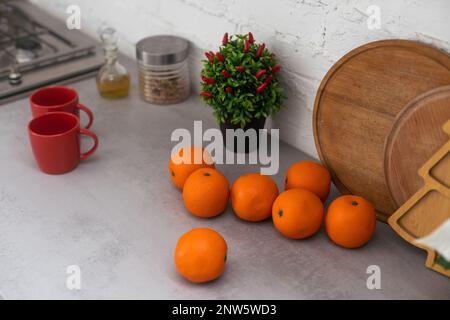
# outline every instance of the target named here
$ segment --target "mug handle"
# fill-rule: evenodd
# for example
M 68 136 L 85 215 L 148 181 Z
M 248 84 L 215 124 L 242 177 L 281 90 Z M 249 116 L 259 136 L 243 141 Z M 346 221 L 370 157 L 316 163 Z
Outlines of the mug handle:
M 80 134 L 88 136 L 94 140 L 94 146 L 88 151 L 84 153 L 81 153 L 80 158 L 80 160 L 84 160 L 91 156 L 96 150 L 98 146 L 99 143 L 97 135 L 91 131 L 83 128 L 80 128 Z
M 77 108 L 85 112 L 87 115 L 89 119 L 89 121 L 85 128 L 88 129 L 90 128 L 93 122 L 94 118 L 92 111 L 88 108 L 82 104 L 79 103 L 77 106 Z

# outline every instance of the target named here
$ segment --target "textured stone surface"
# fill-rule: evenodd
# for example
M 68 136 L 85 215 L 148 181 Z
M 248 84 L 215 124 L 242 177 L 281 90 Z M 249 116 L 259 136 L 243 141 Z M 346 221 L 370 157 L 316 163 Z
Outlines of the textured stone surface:
M 276 231 L 271 222 L 249 223 L 240 221 L 230 209 L 217 218 L 201 219 L 193 217 L 184 208 L 180 192 L 171 185 L 167 170 L 167 162 L 172 146 L 170 136 L 174 128 L 192 129 L 194 120 L 204 120 L 204 129 L 217 126 L 195 96 L 181 105 L 157 106 L 142 102 L 138 97 L 138 83 L 132 82 L 131 95 L 127 99 L 112 101 L 99 98 L 93 78 L 70 85 L 78 90 L 82 102 L 94 110 L 95 120 L 92 129 L 100 137 L 100 147 L 93 157 L 84 162 L 73 172 L 58 176 L 45 175 L 37 169 L 29 145 L 26 127 L 31 116 L 27 100 L 23 99 L 0 106 L 0 298 L 15 299 L 143 299 L 156 298 L 177 299 L 301 299 L 332 298 L 377 299 L 388 298 L 435 299 L 450 298 L 450 280 L 424 267 L 425 253 L 404 241 L 386 224 L 378 223 L 375 236 L 367 246 L 357 250 L 346 250 L 331 243 L 323 230 L 310 239 L 295 241 L 284 238 Z M 194 227 L 212 227 L 221 233 L 228 242 L 229 250 L 225 275 L 217 281 L 204 285 L 191 285 L 175 273 L 173 262 L 173 251 L 180 235 Z M 274 177 L 279 188 L 283 187 L 284 173 L 292 163 L 310 157 L 283 143 L 280 147 L 280 173 Z M 66 268 L 77 264 L 81 269 L 81 290 L 68 290 L 66 286 Z M 366 286 L 368 265 L 378 265 L 381 269 L 381 290 L 369 290 Z M 240 174 L 258 169 L 254 166 L 220 165 L 220 169 L 232 183 Z M 126 64 L 135 78 L 136 72 L 133 62 L 125 59 Z M 82 140 L 83 150 L 88 148 L 89 140 Z M 337 195 L 334 188 L 331 199 Z
M 134 57 L 134 44 L 142 37 L 157 34 L 175 34 L 188 38 L 195 46 L 191 56 L 192 77 L 196 84 L 199 80 L 200 60 L 203 51 L 217 48 L 224 31 L 231 33 L 252 31 L 258 41 L 264 41 L 279 57 L 284 67 L 283 77 L 288 97 L 287 108 L 281 112 L 275 121 L 274 125 L 281 128 L 281 139 L 311 155 L 316 155 L 312 133 L 311 115 L 315 93 L 322 78 L 333 63 L 348 51 L 367 42 L 388 38 L 400 38 L 418 40 L 434 45 L 445 50 L 450 50 L 450 21 L 447 16 L 450 11 L 450 1 L 444 0 L 419 1 L 415 0 L 381 1 L 358 0 L 335 1 L 329 0 L 240 0 L 77 0 L 32 0 L 61 18 L 66 18 L 66 7 L 71 4 L 79 4 L 82 14 L 82 28 L 88 33 L 95 35 L 98 27 L 103 24 L 110 25 L 118 29 L 121 37 L 121 49 L 129 55 Z M 381 29 L 370 30 L 367 26 L 367 8 L 371 5 L 377 5 L 381 10 Z

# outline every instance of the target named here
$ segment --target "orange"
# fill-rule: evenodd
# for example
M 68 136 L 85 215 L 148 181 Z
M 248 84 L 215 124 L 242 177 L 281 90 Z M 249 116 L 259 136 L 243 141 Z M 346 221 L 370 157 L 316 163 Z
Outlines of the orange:
M 172 155 L 168 166 L 171 179 L 174 185 L 178 188 L 182 190 L 185 182 L 189 175 L 198 169 L 207 167 L 214 168 L 213 160 L 212 159 L 208 152 L 203 149 L 205 148 L 191 146 L 186 148 L 181 148 L 176 154 Z M 176 158 L 183 159 L 183 163 L 177 163 Z M 195 163 L 196 157 L 200 160 L 199 163 Z
M 227 244 L 223 237 L 217 232 L 208 228 L 197 228 L 191 230 L 180 237 L 176 246 L 174 257 L 175 264 L 177 272 L 190 281 L 196 283 L 201 283 L 210 281 L 219 277 L 224 271 L 227 254 Z
M 229 183 L 226 177 L 219 171 L 211 168 L 203 168 L 197 170 L 188 177 L 184 185 L 183 192 L 183 198 L 186 209 L 195 216 L 207 218 L 218 215 L 226 209 L 229 197 Z
M 327 212 L 326 221 L 326 231 L 330 239 L 337 244 L 346 248 L 357 248 L 367 243 L 374 234 L 376 226 L 376 214 L 374 206 L 372 204 L 361 197 L 350 195 L 345 195 L 335 199 L 330 205 Z
M 331 182 L 330 174 L 324 166 L 316 162 L 310 161 L 301 161 L 294 164 L 288 169 L 285 184 L 285 190 L 296 188 L 302 188 L 310 191 L 316 194 L 322 201 L 326 201 L 329 195 Z
M 273 205 L 272 212 L 273 221 L 276 229 L 286 237 L 294 239 L 300 239 L 309 237 L 316 233 L 320 229 L 323 219 L 324 212 L 322 203 L 318 196 L 307 190 L 298 188 L 282 192 L 275 201 Z
M 234 183 L 231 189 L 231 202 L 235 214 L 243 220 L 255 222 L 264 220 L 270 217 L 273 203 L 277 197 L 279 193 L 276 183 L 268 176 L 257 173 L 249 173 L 238 178 Z

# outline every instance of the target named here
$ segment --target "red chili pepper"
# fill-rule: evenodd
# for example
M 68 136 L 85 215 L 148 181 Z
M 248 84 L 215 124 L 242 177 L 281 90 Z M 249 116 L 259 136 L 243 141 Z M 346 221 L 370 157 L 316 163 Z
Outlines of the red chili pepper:
M 236 66 L 236 71 L 241 72 L 239 73 L 243 73 L 245 70 L 245 68 L 244 67 L 240 65 L 241 66 Z
M 228 33 L 226 32 L 223 37 L 222 42 L 223 46 L 226 46 L 228 43 L 228 39 L 229 41 L 228 37 Z
M 210 52 L 205 52 L 205 55 L 210 62 L 213 62 L 214 58 L 215 57 L 211 56 Z
M 260 93 L 264 91 L 268 85 L 268 83 L 264 82 L 264 83 L 257 87 L 256 90 L 257 93 Z
M 222 70 L 221 73 L 225 79 L 229 78 L 230 76 L 230 75 L 226 70 Z
M 262 69 L 258 71 L 255 75 L 256 78 L 260 78 L 262 76 L 266 73 L 266 69 Z
M 250 45 L 248 40 L 246 38 L 244 41 L 244 53 L 248 53 L 250 48 Z
M 261 44 L 260 44 L 256 53 L 255 58 L 258 59 L 261 57 L 265 48 L 265 44 L 263 43 Z
M 233 93 L 233 88 L 228 86 L 228 87 L 225 88 L 225 91 L 230 94 Z
M 274 76 L 270 75 L 265 79 L 264 83 L 269 84 L 273 77 Z
M 215 59 L 215 55 L 213 51 L 209 51 L 210 61 L 212 63 L 214 63 Z
M 209 84 L 211 85 L 216 83 L 215 79 L 213 78 L 209 78 L 202 75 L 202 77 L 201 77 L 204 83 Z
M 219 61 L 224 62 L 225 60 L 223 56 L 218 52 L 216 53 L 216 57 L 217 57 Z
M 209 53 L 208 51 L 208 60 L 212 63 L 214 63 L 215 57 L 214 53 L 210 51 Z
M 252 33 L 250 31 L 248 34 L 248 40 L 250 44 L 253 44 L 254 42 L 254 38 Z
M 281 69 L 281 65 L 278 64 L 276 65 L 272 68 L 272 73 L 276 73 L 280 71 Z
M 208 98 L 212 98 L 213 96 L 213 94 L 209 92 L 203 91 L 201 93 L 200 91 L 200 96 L 206 97 Z

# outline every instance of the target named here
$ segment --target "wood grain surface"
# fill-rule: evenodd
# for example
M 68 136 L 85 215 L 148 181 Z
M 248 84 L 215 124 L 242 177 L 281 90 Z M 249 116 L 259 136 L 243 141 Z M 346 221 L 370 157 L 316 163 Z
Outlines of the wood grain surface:
M 395 205 L 399 207 L 423 186 L 423 179 L 417 173 L 424 163 L 448 140 L 448 136 L 443 132 L 441 128 L 450 118 L 450 86 L 444 86 L 429 91 L 410 102 L 397 117 L 386 142 L 385 153 L 385 172 L 386 182 Z
M 401 236 L 407 241 L 420 248 L 427 251 L 427 255 L 426 266 L 449 277 L 450 277 L 450 269 L 447 269 L 437 261 L 438 254 L 431 248 L 417 242 L 416 240 L 427 236 L 450 218 L 450 186 L 446 184 L 450 181 L 450 120 L 444 126 L 444 130 L 447 134 L 447 142 L 436 151 L 428 161 L 419 169 L 418 173 L 424 181 L 424 185 L 395 212 L 388 220 L 389 225 Z
M 450 85 L 450 56 L 437 48 L 407 40 L 384 40 L 366 44 L 348 53 L 332 67 L 322 81 L 316 96 L 313 119 L 315 142 L 320 158 L 330 171 L 334 182 L 342 193 L 359 195 L 374 203 L 380 219 L 385 221 L 397 208 L 390 195 L 384 176 L 384 150 L 385 142 L 396 117 L 406 104 L 419 95 L 437 87 Z

